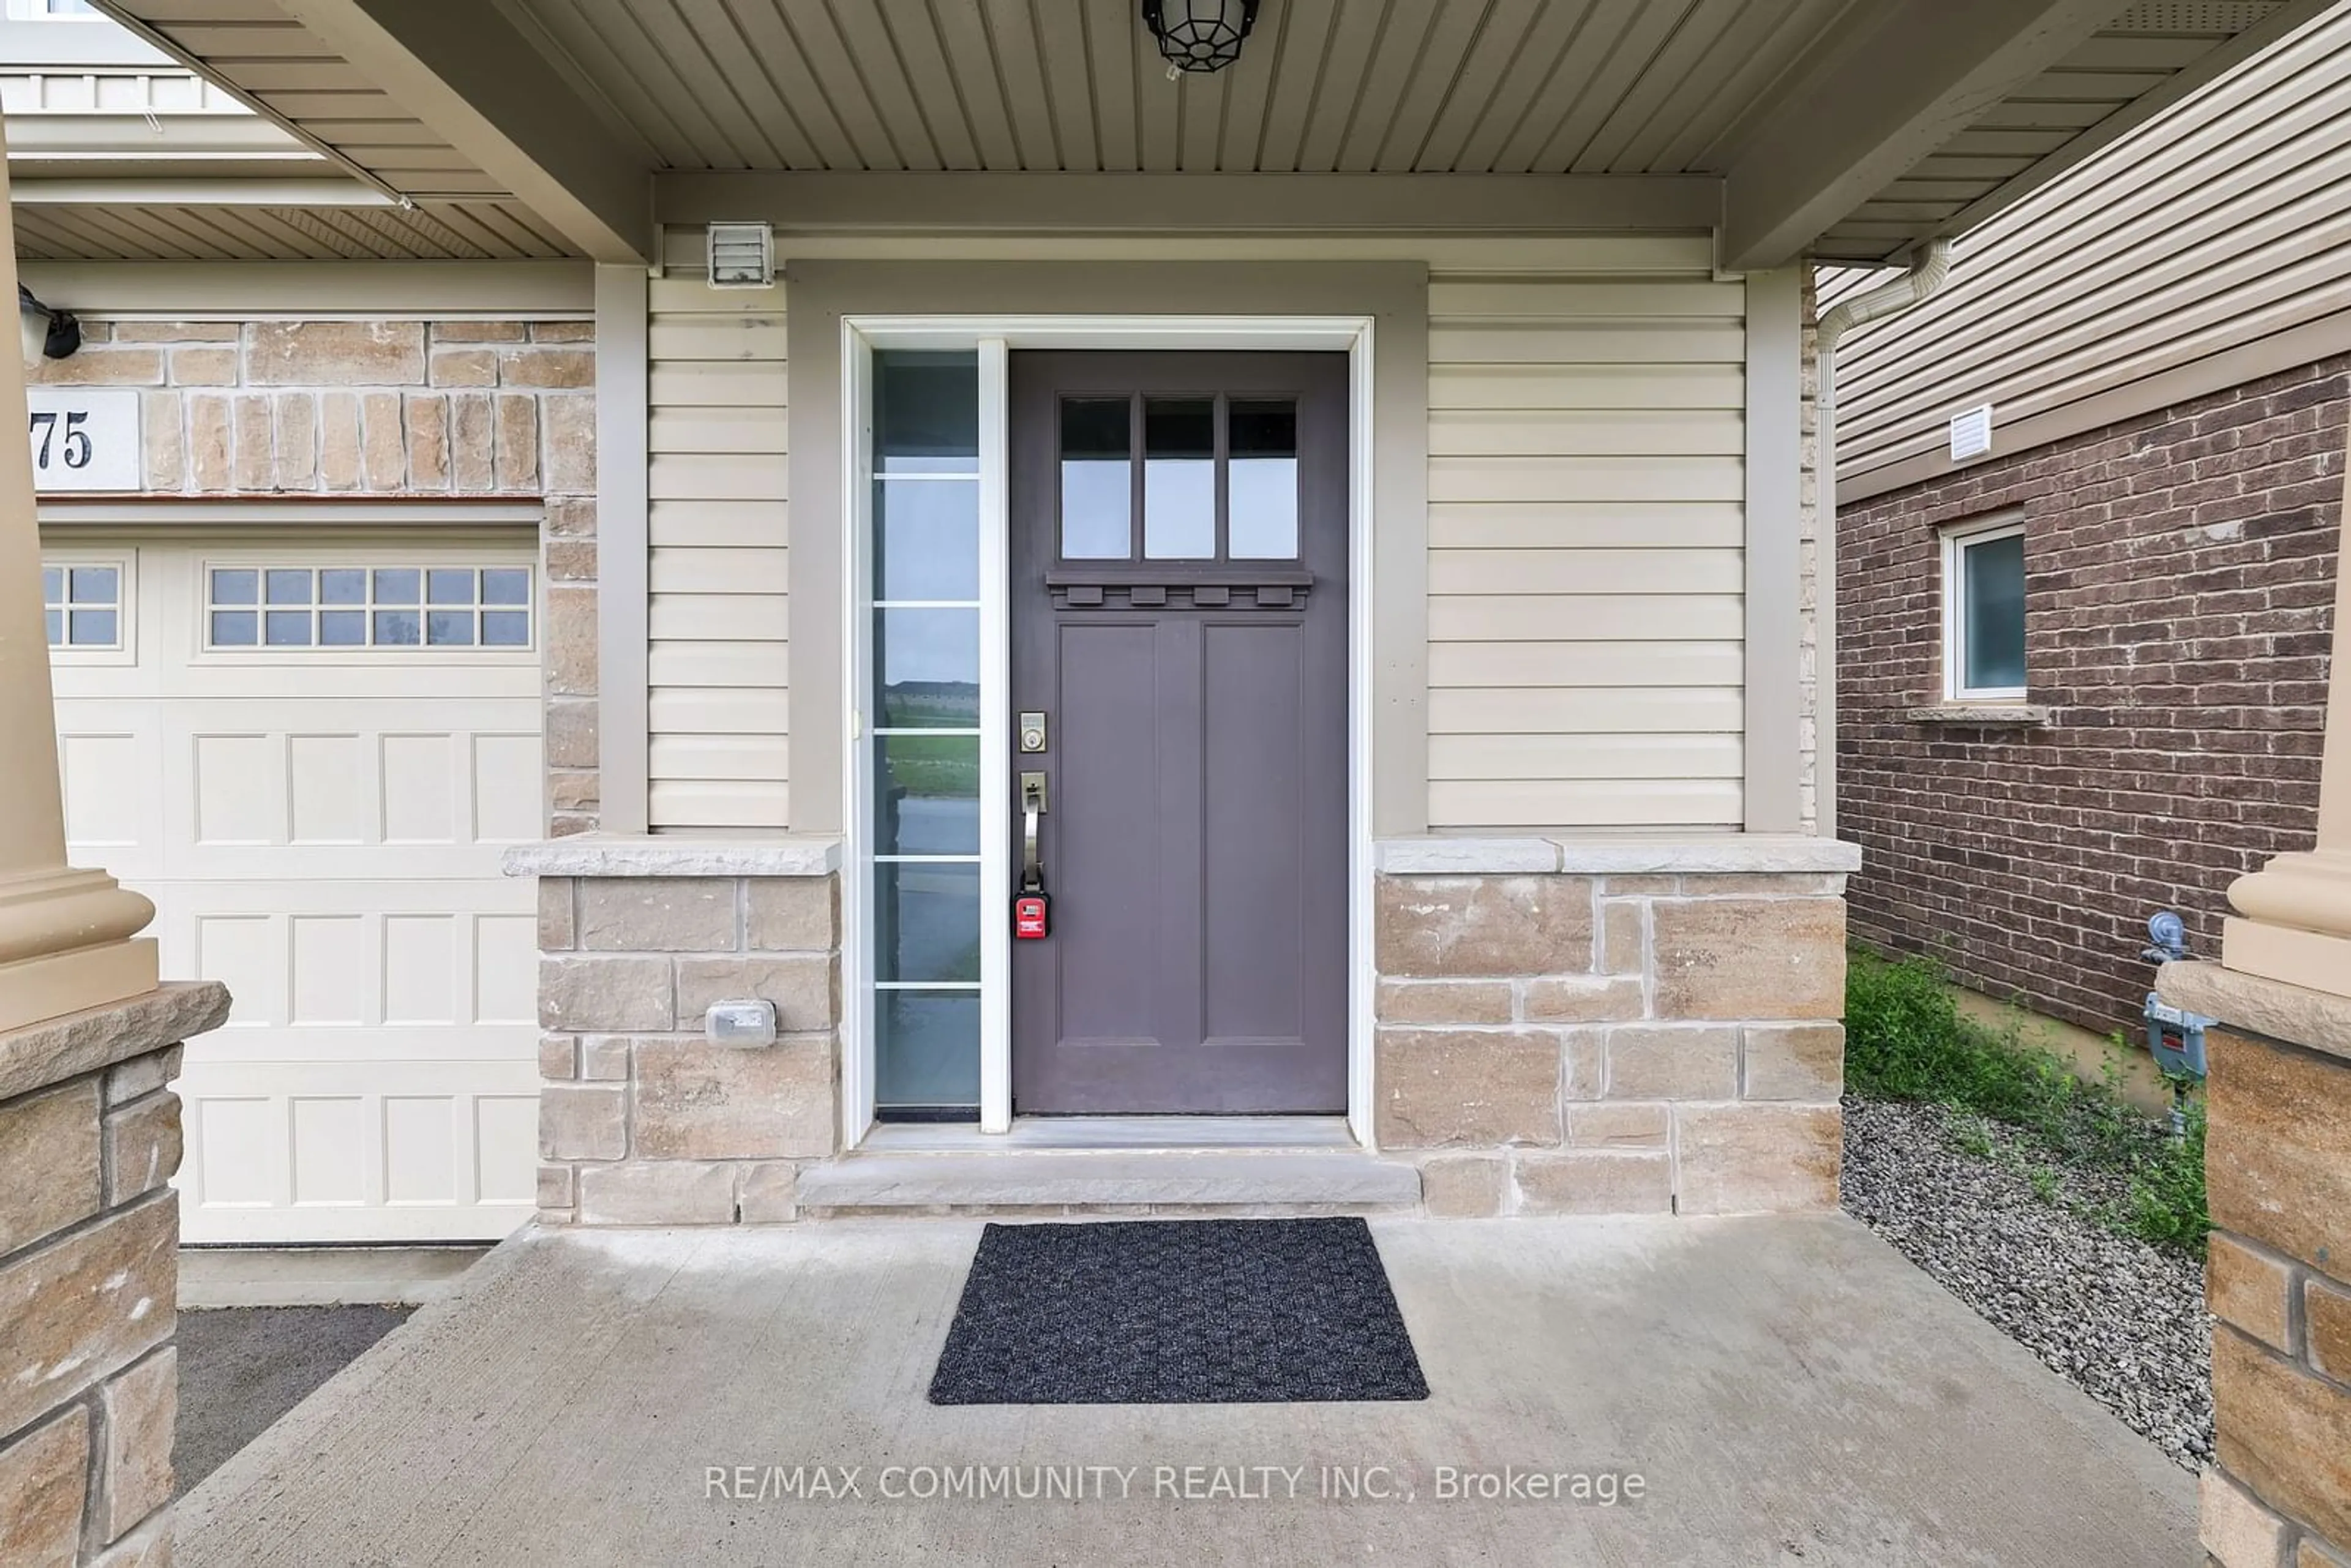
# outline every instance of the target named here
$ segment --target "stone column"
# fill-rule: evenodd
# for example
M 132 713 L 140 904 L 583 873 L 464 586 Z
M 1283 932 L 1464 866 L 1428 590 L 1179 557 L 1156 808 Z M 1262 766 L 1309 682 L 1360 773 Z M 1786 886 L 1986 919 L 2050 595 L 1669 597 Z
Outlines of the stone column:
M 2230 890 L 2241 917 L 2226 922 L 2221 964 L 2174 963 L 2160 971 L 2158 992 L 2170 1004 L 2224 1021 L 2210 1031 L 2206 1167 L 2211 1224 L 2206 1293 L 2212 1312 L 2216 1463 L 2203 1475 L 2202 1544 L 2221 1568 L 2344 1568 L 2351 1563 L 2351 687 L 2340 657 L 2351 649 L 2351 573 L 2338 551 L 2332 665 L 2316 849 L 2283 856 Z
M 153 905 L 102 873 L 67 866 L 57 753 L 40 581 L 39 547 L 26 430 L 27 403 L 21 360 L 0 354 L 0 430 L 10 434 L 0 441 L 0 1031 L 153 989 L 159 969 L 154 942 L 135 936 L 153 916 Z M 14 298 L 16 279 L 12 222 L 7 217 L 5 138 L 0 138 L 0 287 Z

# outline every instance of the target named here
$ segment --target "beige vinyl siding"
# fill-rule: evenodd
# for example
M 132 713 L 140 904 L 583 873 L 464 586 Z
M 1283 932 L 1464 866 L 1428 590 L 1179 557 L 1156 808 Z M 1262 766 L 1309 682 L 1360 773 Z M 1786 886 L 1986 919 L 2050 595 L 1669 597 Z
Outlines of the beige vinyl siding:
M 653 830 L 778 829 L 788 825 L 787 385 L 784 290 L 717 291 L 689 277 L 653 282 L 649 331 L 648 816 Z
M 1684 270 L 1666 276 L 1435 273 L 1430 296 L 1429 768 L 1431 827 L 1441 830 L 1736 828 L 1742 817 L 1745 290 L 1712 280 L 1703 241 L 1671 254 Z
M 1857 331 L 1841 350 L 1838 371 L 1840 492 L 1848 499 L 1947 472 L 1949 415 L 1989 402 L 1996 407 L 1995 455 L 2064 437 L 2248 379 L 2248 350 L 2281 369 L 2340 350 L 2351 339 L 2342 280 L 2351 267 L 2351 10 L 2340 7 L 2120 140 L 2043 191 L 1962 239 L 1950 287 L 1918 310 Z M 1881 275 L 1835 274 L 1823 278 L 1823 307 Z

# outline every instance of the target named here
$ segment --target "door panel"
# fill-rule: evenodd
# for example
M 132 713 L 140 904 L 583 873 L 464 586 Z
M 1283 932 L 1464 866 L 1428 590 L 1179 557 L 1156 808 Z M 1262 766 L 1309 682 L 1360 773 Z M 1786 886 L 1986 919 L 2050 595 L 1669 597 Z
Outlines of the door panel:
M 1044 771 L 1050 794 L 1040 837 L 1053 919 L 1049 938 L 1013 944 L 1014 1109 L 1022 1113 L 1332 1113 L 1345 1105 L 1347 469 L 1345 357 L 1311 354 L 1019 353 L 1011 358 L 1012 707 L 1049 714 L 1049 752 L 1014 757 L 1015 772 Z

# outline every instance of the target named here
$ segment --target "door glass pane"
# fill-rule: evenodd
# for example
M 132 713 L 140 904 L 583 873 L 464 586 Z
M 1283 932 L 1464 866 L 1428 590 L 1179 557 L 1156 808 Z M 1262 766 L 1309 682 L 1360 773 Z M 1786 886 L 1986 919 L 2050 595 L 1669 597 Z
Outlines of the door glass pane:
M 111 604 L 117 601 L 118 590 L 117 569 L 110 567 L 76 567 L 71 570 L 71 599 L 75 604 Z
M 365 571 L 360 569 L 326 569 L 319 573 L 319 595 L 321 603 L 341 605 L 364 604 L 366 598 Z
M 1145 403 L 1144 556 L 1160 559 L 1213 559 L 1216 553 L 1215 403 L 1208 399 L 1147 399 Z
M 319 618 L 319 641 L 324 646 L 360 646 L 366 643 L 365 612 L 358 610 L 328 610 L 321 612 Z
M 87 610 L 77 608 L 70 612 L 70 644 L 78 646 L 112 647 L 117 642 L 117 612 L 111 609 Z
M 426 643 L 434 645 L 471 645 L 474 642 L 474 614 L 468 610 L 430 610 L 426 617 Z
M 418 643 L 420 625 L 418 612 L 413 609 L 400 610 L 379 610 L 373 612 L 372 642 L 378 645 L 414 645 Z
M 874 867 L 876 979 L 881 981 L 976 982 L 980 978 L 979 866 L 977 862 L 883 862 Z
M 372 574 L 373 601 L 378 604 L 414 605 L 419 602 L 421 573 L 417 569 L 375 570 Z
M 873 486 L 873 545 L 876 598 L 883 600 L 977 600 L 978 596 L 978 488 L 977 480 L 952 479 L 895 480 L 881 478 Z
M 256 644 L 258 631 L 256 612 L 250 611 L 214 611 L 210 618 L 210 641 L 213 645 L 225 647 L 249 646 Z
M 2022 534 L 1962 547 L 1965 625 L 1965 685 L 1970 691 L 2025 687 L 2024 563 Z
M 265 614 L 265 642 L 270 646 L 305 646 L 311 643 L 311 620 L 308 610 L 293 611 L 271 610 Z
M 1131 558 L 1132 504 L 1131 412 L 1130 399 L 1065 399 L 1061 405 L 1061 554 L 1066 559 L 1125 559 Z
M 977 854 L 980 851 L 979 810 L 979 738 L 973 735 L 889 735 L 877 739 L 876 794 L 874 821 L 877 854 L 948 855 Z
M 474 572 L 466 570 L 435 569 L 427 572 L 427 601 L 432 604 L 447 605 L 471 604 L 475 599 Z
M 250 570 L 215 570 L 210 572 L 212 601 L 216 604 L 232 604 L 249 605 L 257 602 L 259 572 Z
M 1289 400 L 1234 400 L 1229 406 L 1228 425 L 1229 558 L 1234 559 L 1290 559 L 1299 554 L 1299 504 L 1295 402 Z
M 876 1103 L 881 1108 L 977 1106 L 979 1097 L 980 998 L 977 991 L 883 991 L 875 997 Z
M 891 475 L 929 473 L 976 475 L 977 468 L 977 357 L 976 351 L 882 350 L 875 354 L 874 462 L 877 472 Z
M 312 575 L 308 570 L 272 569 L 265 573 L 265 591 L 267 602 L 273 605 L 292 605 L 308 604 L 311 599 Z
M 873 659 L 881 727 L 946 728 L 978 727 L 979 612 L 975 609 L 883 609 L 875 612 Z

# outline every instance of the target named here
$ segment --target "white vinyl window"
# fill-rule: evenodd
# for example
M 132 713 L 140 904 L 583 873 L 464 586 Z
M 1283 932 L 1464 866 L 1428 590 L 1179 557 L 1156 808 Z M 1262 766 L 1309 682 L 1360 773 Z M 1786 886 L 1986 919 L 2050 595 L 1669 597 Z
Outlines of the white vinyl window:
M 1951 528 L 1942 536 L 1945 699 L 1955 702 L 2021 701 L 2027 696 L 2024 524 L 2012 517 Z
M 47 644 L 53 650 L 120 652 L 125 645 L 125 564 L 118 560 L 54 560 L 44 561 L 42 575 Z
M 292 649 L 492 648 L 523 650 L 532 646 L 532 572 L 528 567 L 214 564 L 205 570 L 204 642 L 207 650 Z

